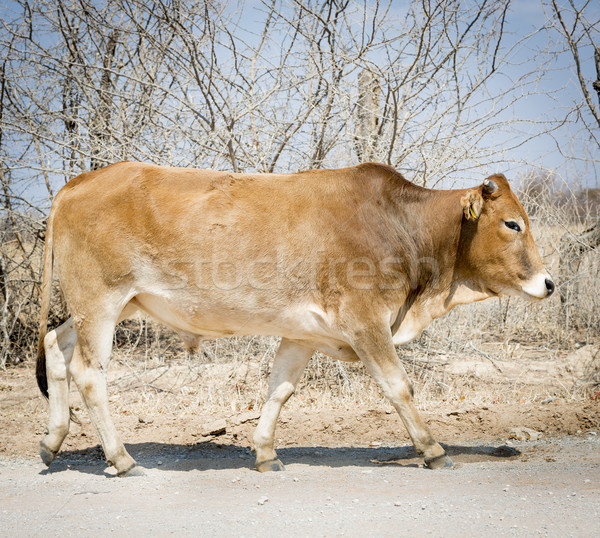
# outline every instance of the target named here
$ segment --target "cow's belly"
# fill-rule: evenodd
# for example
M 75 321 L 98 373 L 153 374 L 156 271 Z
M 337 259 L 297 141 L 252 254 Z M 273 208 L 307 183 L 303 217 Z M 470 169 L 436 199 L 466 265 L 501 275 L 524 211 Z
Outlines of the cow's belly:
M 176 330 L 203 338 L 214 338 L 227 336 L 260 335 L 279 336 L 296 340 L 329 340 L 333 336 L 325 313 L 315 305 L 295 305 L 272 309 L 258 308 L 254 309 L 238 308 L 234 306 L 187 304 L 167 298 L 149 294 L 139 294 L 130 303 L 158 321 Z
M 256 335 L 280 336 L 293 340 L 303 341 L 309 346 L 339 360 L 353 362 L 359 360 L 353 349 L 330 328 L 328 317 L 320 308 L 313 304 L 299 305 L 288 307 L 284 311 L 274 312 L 267 316 L 263 313 L 231 310 L 225 315 L 220 308 L 214 311 L 193 307 L 185 309 L 175 308 L 169 300 L 149 294 L 139 294 L 131 301 L 128 312 L 132 314 L 137 309 L 144 311 L 153 318 L 186 336 L 190 342 L 194 341 L 194 336 L 203 339 L 231 336 Z

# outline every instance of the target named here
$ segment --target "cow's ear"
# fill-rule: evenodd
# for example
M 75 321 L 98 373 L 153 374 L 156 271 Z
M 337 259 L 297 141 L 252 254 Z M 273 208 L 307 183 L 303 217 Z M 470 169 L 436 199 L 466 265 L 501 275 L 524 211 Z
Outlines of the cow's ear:
M 483 200 L 480 189 L 476 190 L 469 190 L 466 195 L 461 198 L 461 204 L 463 208 L 464 215 L 467 220 L 474 220 L 478 219 L 481 214 L 482 209 L 483 205 Z

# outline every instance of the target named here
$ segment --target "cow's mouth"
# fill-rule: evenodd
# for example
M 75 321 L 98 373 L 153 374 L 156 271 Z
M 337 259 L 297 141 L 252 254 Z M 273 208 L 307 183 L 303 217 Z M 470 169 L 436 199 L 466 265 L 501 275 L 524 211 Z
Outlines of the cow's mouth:
M 543 280 L 544 287 L 542 289 L 539 285 L 535 286 L 531 286 L 531 281 L 527 281 L 520 286 L 506 286 L 496 290 L 488 287 L 488 293 L 492 296 L 509 296 L 520 297 L 531 302 L 538 302 L 550 296 L 554 291 L 554 283 L 548 278 L 548 284 L 546 284 L 546 279 Z

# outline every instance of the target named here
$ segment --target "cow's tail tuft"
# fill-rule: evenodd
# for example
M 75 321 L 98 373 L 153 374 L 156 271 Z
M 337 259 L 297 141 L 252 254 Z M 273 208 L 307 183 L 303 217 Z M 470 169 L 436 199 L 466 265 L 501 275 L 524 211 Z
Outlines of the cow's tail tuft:
M 41 293 L 41 301 L 40 324 L 37 355 L 36 372 L 37 383 L 40 390 L 46 399 L 48 399 L 48 385 L 46 369 L 46 360 L 44 342 L 45 337 L 47 333 L 47 327 L 52 289 L 53 269 L 53 216 L 54 212 L 52 207 L 49 215 L 46 232 L 43 265 L 43 275 Z

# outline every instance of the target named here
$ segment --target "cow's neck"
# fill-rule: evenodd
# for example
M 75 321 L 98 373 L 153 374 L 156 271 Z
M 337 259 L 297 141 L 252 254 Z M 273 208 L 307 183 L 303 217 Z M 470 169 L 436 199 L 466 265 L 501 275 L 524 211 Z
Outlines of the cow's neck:
M 423 263 L 417 264 L 421 271 L 414 281 L 424 281 L 425 284 L 412 289 L 399 306 L 397 315 L 393 321 L 394 343 L 401 344 L 414 339 L 433 320 L 442 316 L 456 306 L 486 299 L 492 294 L 471 278 L 462 267 L 458 256 L 463 220 L 463 211 L 460 200 L 466 191 L 424 191 L 419 213 L 414 215 L 415 228 L 424 232 L 420 234 L 419 255 Z M 431 274 L 432 264 L 425 260 L 434 260 L 437 265 L 437 274 Z

